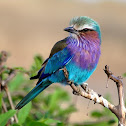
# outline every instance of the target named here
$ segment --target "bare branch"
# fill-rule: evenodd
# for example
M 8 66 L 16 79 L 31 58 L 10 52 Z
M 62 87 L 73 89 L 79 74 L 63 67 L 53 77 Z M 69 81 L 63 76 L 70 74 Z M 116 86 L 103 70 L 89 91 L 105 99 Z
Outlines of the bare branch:
M 115 77 L 109 69 L 109 68 L 106 64 L 105 69 L 106 70 L 104 70 L 108 77 L 109 78 L 115 82 L 117 87 L 118 92 L 119 104 L 116 106 L 117 110 L 117 115 L 116 115 L 119 121 L 118 125 L 120 126 L 124 126 L 125 124 L 125 118 L 126 110 L 124 102 L 124 94 L 123 87 L 123 83 L 121 79 L 123 78 L 119 76 L 117 77 Z
M 12 100 L 11 95 L 7 86 L 7 84 L 16 74 L 16 70 L 14 70 L 10 68 L 4 68 L 3 64 L 4 66 L 4 62 L 6 62 L 8 55 L 8 53 L 4 51 L 3 50 L 0 54 L 0 93 L 2 89 L 4 89 L 7 95 L 11 108 L 14 109 L 13 101 Z M 8 75 L 7 79 L 6 80 L 2 80 L 2 76 L 1 75 L 6 69 L 11 71 L 10 72 Z M 10 117 L 12 118 L 8 121 L 7 125 L 9 125 L 11 122 L 11 120 L 14 121 L 14 119 L 17 124 L 18 122 L 18 120 L 16 115 L 15 113 L 14 117 Z M 6 111 L 7 113 L 7 108 L 5 104 L 3 98 L 2 100 L 2 107 L 5 113 Z
M 2 107 L 5 113 L 6 111 L 7 113 L 7 108 L 3 99 L 2 100 Z
M 75 91 L 77 92 L 83 97 L 91 100 L 95 102 L 93 103 L 96 103 L 100 104 L 104 107 L 108 108 L 109 109 L 114 113 L 116 113 L 117 110 L 115 106 L 109 102 L 104 98 L 100 95 L 95 92 L 87 87 L 86 87 L 85 91 L 79 90 L 81 89 L 77 90 L 79 89 L 72 83 L 71 85 L 70 83 L 71 88 Z M 84 84 L 80 86 L 86 86 Z
M 9 102 L 11 107 L 11 109 L 15 109 L 13 104 L 10 92 L 8 89 L 7 85 L 5 85 L 4 88 L 6 93 L 8 97 Z M 15 113 L 14 118 L 16 123 L 18 123 L 18 120 L 16 115 Z
M 118 91 L 119 103 L 119 105 L 117 106 L 114 105 L 108 101 L 96 92 L 91 89 L 87 87 L 87 84 L 82 84 L 81 87 L 83 90 L 83 92 L 80 88 L 76 87 L 72 81 L 68 80 L 68 76 L 69 77 L 67 69 L 65 67 L 63 70 L 65 77 L 66 78 L 68 83 L 71 87 L 74 90 L 72 91 L 77 93 L 73 93 L 79 95 L 83 97 L 91 100 L 95 102 L 93 103 L 97 103 L 107 108 L 113 113 L 116 115 L 119 121 L 118 124 L 118 126 L 125 126 L 125 119 L 126 109 L 124 103 L 124 97 L 123 86 L 123 82 L 120 80 L 123 78 L 119 77 L 115 77 L 111 71 L 110 71 L 108 66 L 106 65 L 104 70 L 108 77 L 108 79 L 110 79 L 114 81 L 116 83 Z
M 2 86 L 4 87 L 8 82 L 14 78 L 16 74 L 16 70 L 13 70 L 7 78 L 6 80 L 2 81 Z

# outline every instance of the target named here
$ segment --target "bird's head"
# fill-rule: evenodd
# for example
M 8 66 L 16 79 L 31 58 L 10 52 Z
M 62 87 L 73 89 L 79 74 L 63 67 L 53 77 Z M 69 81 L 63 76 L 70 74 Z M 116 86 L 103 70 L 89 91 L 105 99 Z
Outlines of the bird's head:
M 77 36 L 78 38 L 82 36 L 89 39 L 89 38 L 93 39 L 92 38 L 96 39 L 97 37 L 101 42 L 101 37 L 100 28 L 97 22 L 90 18 L 85 16 L 80 16 L 82 17 L 76 17 L 71 20 L 70 23 L 69 27 L 65 28 L 64 30 L 70 33 L 71 36 L 76 38 Z

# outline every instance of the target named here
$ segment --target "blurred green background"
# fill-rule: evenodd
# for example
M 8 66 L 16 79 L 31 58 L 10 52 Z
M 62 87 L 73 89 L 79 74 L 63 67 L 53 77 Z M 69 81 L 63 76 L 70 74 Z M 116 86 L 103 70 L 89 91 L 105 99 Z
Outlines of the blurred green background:
M 7 65 L 11 67 L 22 66 L 28 69 L 33 62 L 33 57 L 37 54 L 41 54 L 45 60 L 49 55 L 50 51 L 53 45 L 58 41 L 69 35 L 62 30 L 67 27 L 69 23 L 70 19 L 76 16 L 88 16 L 92 18 L 98 22 L 101 27 L 102 39 L 101 52 L 102 52 L 98 66 L 94 73 L 88 81 L 89 87 L 92 88 L 100 94 L 104 95 L 107 94 L 111 94 L 112 100 L 116 105 L 118 103 L 116 86 L 114 82 L 109 81 L 109 88 L 106 88 L 107 78 L 103 71 L 103 69 L 106 64 L 110 66 L 110 68 L 114 73 L 116 75 L 121 75 L 126 72 L 126 13 L 125 15 L 126 9 L 126 1 L 116 0 L 106 0 L 102 1 L 90 0 L 55 0 L 51 1 L 47 0 L 10 0 L 1 0 L 0 3 L 0 50 L 4 50 L 9 52 L 11 56 L 8 60 Z M 71 96 L 72 104 L 73 102 L 78 110 L 72 114 L 69 119 L 71 123 L 77 122 L 81 122 L 85 120 L 89 120 L 91 117 L 86 114 L 91 112 L 90 111 L 97 109 L 101 110 L 103 108 L 97 104 L 94 105 L 91 101 L 88 110 L 87 108 L 89 100 L 79 97 L 72 95 L 72 91 L 70 87 L 66 86 L 67 87 L 61 86 L 64 90 L 68 91 Z M 124 79 L 124 83 L 126 83 L 126 79 Z

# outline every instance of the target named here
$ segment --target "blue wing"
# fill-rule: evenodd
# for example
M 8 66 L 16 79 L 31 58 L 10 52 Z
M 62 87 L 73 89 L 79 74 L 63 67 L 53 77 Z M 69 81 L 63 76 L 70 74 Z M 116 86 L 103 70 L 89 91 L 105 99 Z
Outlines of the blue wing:
M 65 66 L 66 64 L 70 62 L 73 57 L 73 55 L 71 55 L 67 48 L 64 48 L 64 49 L 54 54 L 48 61 L 45 67 L 43 72 L 40 77 L 40 80 L 44 78 L 49 76 Z
M 67 46 L 66 43 L 66 39 L 65 39 L 61 41 L 60 41 L 53 46 L 55 47 L 53 47 L 50 55 L 48 59 L 44 62 L 42 66 L 43 66 L 39 71 L 37 75 L 31 78 L 31 79 L 35 79 L 39 78 L 39 81 L 38 81 L 36 86 L 17 104 L 16 109 L 20 109 L 24 106 L 34 98 L 41 92 L 53 83 L 47 78 L 51 75 L 55 75 L 54 73 L 65 66 L 67 64 L 70 62 L 73 56 L 69 51 L 66 46 Z M 47 79 L 44 79 L 45 78 Z
M 43 79 L 51 75 L 57 71 L 62 68 L 68 63 L 70 62 L 73 56 L 68 52 L 67 48 L 62 49 L 64 50 L 58 52 L 55 54 L 49 59 L 48 60 L 48 61 L 45 66 L 42 67 L 38 73 L 40 74 L 41 72 L 40 78 L 39 76 L 39 80 L 36 86 L 17 104 L 16 109 L 20 109 L 33 99 L 41 92 L 49 86 L 51 85 L 51 82 L 47 79 Z
M 58 70 L 64 67 L 72 58 L 73 57 L 67 49 L 67 38 L 64 39 L 56 43 L 53 47 L 50 54 L 49 58 L 46 59 L 42 65 L 42 68 L 41 68 L 36 76 L 29 78 L 32 79 L 38 79 L 39 77 L 39 80 L 37 84 L 43 79 L 49 76 Z

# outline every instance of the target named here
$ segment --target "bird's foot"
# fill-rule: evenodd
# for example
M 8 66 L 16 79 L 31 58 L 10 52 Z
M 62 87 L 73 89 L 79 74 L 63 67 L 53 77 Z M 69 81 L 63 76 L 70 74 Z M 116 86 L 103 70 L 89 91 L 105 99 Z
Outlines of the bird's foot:
M 68 81 L 67 79 L 67 82 L 70 86 L 73 82 L 69 80 Z
M 73 94 L 78 96 L 81 95 L 77 92 L 73 90 Z
M 80 86 L 86 91 L 84 92 L 88 92 L 89 88 L 88 90 L 88 83 L 84 83 Z
M 88 83 L 83 83 L 83 85 L 88 86 Z

